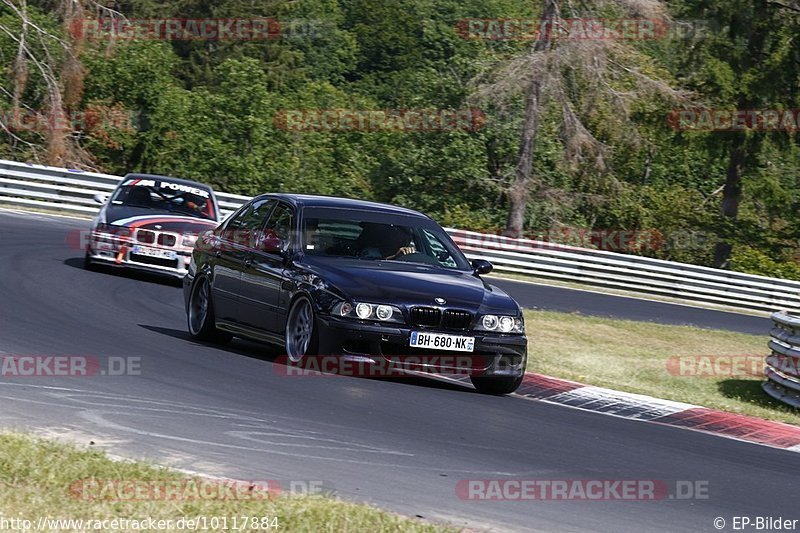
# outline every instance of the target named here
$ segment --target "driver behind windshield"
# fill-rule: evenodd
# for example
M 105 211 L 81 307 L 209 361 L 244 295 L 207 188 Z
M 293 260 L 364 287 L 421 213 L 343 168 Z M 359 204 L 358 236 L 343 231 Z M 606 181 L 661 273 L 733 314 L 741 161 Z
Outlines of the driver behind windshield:
M 410 229 L 400 226 L 390 226 L 390 230 L 387 234 L 387 239 L 384 245 L 381 246 L 381 252 L 384 259 L 396 259 L 404 255 L 412 254 L 417 252 L 412 242 L 412 235 Z
M 126 187 L 120 191 L 116 198 L 118 203 L 123 203 L 128 206 L 147 208 L 159 208 L 174 212 L 184 213 L 207 218 L 212 217 L 208 199 L 188 192 L 180 192 L 176 194 L 172 191 L 161 188 L 146 186 L 136 185 Z
M 207 203 L 207 201 L 194 195 L 190 195 L 185 203 L 186 207 L 194 212 L 199 213 L 203 213 Z
M 407 228 L 381 223 L 361 222 L 362 232 L 356 240 L 355 245 L 358 257 L 369 259 L 394 259 L 415 251 L 411 244 L 411 232 Z

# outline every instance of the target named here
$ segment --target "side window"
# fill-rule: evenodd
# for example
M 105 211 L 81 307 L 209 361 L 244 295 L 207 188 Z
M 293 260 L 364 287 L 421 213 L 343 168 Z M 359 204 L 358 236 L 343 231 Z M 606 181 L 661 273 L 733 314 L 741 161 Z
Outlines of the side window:
M 261 199 L 250 204 L 232 217 L 226 225 L 225 229 L 230 231 L 255 229 L 259 227 L 269 213 L 275 203 L 275 199 Z
M 288 247 L 293 227 L 293 212 L 290 206 L 280 203 L 275 209 L 269 219 L 264 228 L 265 233 L 273 232 L 276 235 L 284 242 L 284 248 Z
M 222 237 L 231 242 L 239 244 L 243 246 L 252 246 L 257 235 L 258 229 L 262 224 L 277 201 L 273 199 L 261 199 L 251 203 L 232 216 L 226 225 L 222 232 Z
M 443 243 L 438 238 L 438 237 L 428 230 L 423 230 L 423 233 L 434 256 L 441 265 L 450 268 L 456 268 L 458 265 L 454 259 L 447 250 Z

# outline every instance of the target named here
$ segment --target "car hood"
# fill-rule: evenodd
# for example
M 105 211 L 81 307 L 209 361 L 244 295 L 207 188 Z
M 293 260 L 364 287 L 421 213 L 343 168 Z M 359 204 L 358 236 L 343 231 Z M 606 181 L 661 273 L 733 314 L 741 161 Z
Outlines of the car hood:
M 307 256 L 303 262 L 304 266 L 326 281 L 330 289 L 354 300 L 376 303 L 384 302 L 405 305 L 427 305 L 438 306 L 434 299 L 443 298 L 447 302 L 441 306 L 477 311 L 481 310 L 516 314 L 519 308 L 515 301 L 502 290 L 487 283 L 470 272 L 457 271 L 410 263 L 340 259 L 321 260 Z
M 106 223 L 122 227 L 155 229 L 168 232 L 197 234 L 214 228 L 218 225 L 215 221 L 189 216 L 143 208 L 109 205 L 105 211 L 105 217 Z

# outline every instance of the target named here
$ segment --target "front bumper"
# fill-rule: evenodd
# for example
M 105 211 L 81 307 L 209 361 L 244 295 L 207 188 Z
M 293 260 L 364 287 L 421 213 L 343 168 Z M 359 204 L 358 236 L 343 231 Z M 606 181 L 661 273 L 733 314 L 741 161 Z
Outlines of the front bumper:
M 330 356 L 371 359 L 380 366 L 435 373 L 493 377 L 518 377 L 524 374 L 527 361 L 527 339 L 524 335 L 494 334 L 483 332 L 422 328 L 411 328 L 406 325 L 393 326 L 371 323 L 350 319 L 318 315 L 317 320 L 319 347 L 318 351 L 321 356 Z M 414 348 L 410 347 L 411 331 L 423 331 L 427 333 L 440 333 L 475 337 L 474 352 L 468 352 Z
M 165 274 L 180 278 L 186 275 L 191 258 L 192 248 L 179 245 L 171 247 L 161 246 L 157 244 L 144 244 L 137 242 L 130 238 L 102 232 L 92 231 L 87 248 L 87 255 L 92 262 L 103 264 L 114 267 L 121 267 Z M 137 246 L 166 253 L 175 258 L 151 257 L 135 253 L 137 250 Z

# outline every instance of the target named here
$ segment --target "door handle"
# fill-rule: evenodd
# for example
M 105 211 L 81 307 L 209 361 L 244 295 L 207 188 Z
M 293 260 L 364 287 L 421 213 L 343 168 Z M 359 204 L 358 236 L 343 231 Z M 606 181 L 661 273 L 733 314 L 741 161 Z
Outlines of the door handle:
M 252 265 L 252 260 L 248 258 L 244 260 L 244 265 L 247 269 L 248 268 Z
M 215 253 L 215 257 L 218 258 L 220 258 L 222 256 L 222 252 L 218 250 Z

